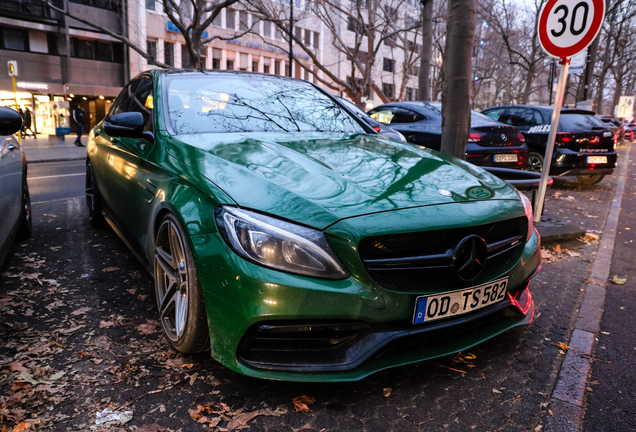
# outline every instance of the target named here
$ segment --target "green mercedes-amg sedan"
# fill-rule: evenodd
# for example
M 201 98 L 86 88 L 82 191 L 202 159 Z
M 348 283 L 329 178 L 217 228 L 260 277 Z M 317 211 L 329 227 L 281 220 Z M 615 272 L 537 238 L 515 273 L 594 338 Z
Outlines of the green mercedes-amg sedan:
M 382 137 L 321 88 L 305 81 L 253 73 L 174 70 L 145 72 L 134 78 L 119 95 L 105 119 L 91 131 L 87 151 L 86 197 L 90 222 L 97 227 L 106 219 L 154 277 L 159 317 L 166 337 L 176 349 L 187 354 L 210 350 L 213 357 L 231 370 L 254 377 L 299 381 L 354 381 L 383 369 L 429 359 L 467 349 L 513 327 L 531 323 L 535 308 L 528 287 L 540 264 L 540 238 L 533 226 L 530 200 L 503 181 L 466 162 L 432 151 Z

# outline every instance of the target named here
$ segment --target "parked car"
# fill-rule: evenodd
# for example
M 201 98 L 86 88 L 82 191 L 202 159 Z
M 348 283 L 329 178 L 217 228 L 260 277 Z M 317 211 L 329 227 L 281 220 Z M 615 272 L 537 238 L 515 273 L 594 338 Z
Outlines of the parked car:
M 337 98 L 342 104 L 361 120 L 369 124 L 375 131 L 384 136 L 404 142 L 406 142 L 405 138 L 402 134 L 395 130 L 377 121 L 371 117 L 363 110 L 352 102 L 343 98 Z
M 576 176 L 580 184 L 590 185 L 600 182 L 605 176 L 613 173 L 617 163 L 617 155 L 612 131 L 591 111 L 563 108 L 561 112 L 550 171 L 550 176 Z M 550 126 L 553 108 L 549 106 L 535 106 L 515 105 L 488 108 L 482 113 L 496 120 L 517 127 L 524 135 L 530 151 L 530 165 L 532 170 L 539 172 L 543 170 L 544 159 Z
M 632 142 L 636 139 L 636 123 L 632 122 L 630 122 L 624 124 L 625 137 L 625 141 Z
M 528 169 L 528 157 L 529 151 L 522 134 L 513 127 L 499 123 L 472 110 L 471 115 L 471 132 L 466 148 L 466 160 L 474 165 L 524 169 Z M 439 150 L 441 145 L 441 129 L 442 123 L 441 104 L 433 102 L 394 102 L 376 107 L 369 111 L 372 118 L 382 123 L 387 124 L 404 135 L 407 141 L 416 145 Z
M 22 119 L 19 113 L 10 108 L 0 107 L 0 214 L 2 218 L 0 225 L 0 267 L 1 269 L 16 238 L 20 237 L 25 238 L 31 235 L 32 227 L 30 198 L 27 181 L 27 161 L 22 148 L 15 135 L 22 127 Z
M 625 130 L 622 121 L 612 116 L 608 115 L 597 115 L 597 117 L 611 129 L 614 134 L 614 141 L 616 144 L 621 142 L 625 140 Z
M 407 144 L 383 139 L 321 89 L 303 80 L 244 72 L 155 70 L 139 75 L 123 88 L 104 120 L 91 130 L 87 147 L 86 195 L 89 219 L 96 226 L 105 218 L 153 276 L 160 319 L 165 336 L 175 349 L 189 354 L 210 349 L 213 357 L 231 370 L 255 377 L 299 381 L 336 381 L 360 379 L 377 371 L 465 350 L 510 328 L 531 323 L 535 307 L 528 287 L 540 264 L 540 240 L 532 222 L 532 207 L 528 199 L 503 181 L 464 161 Z

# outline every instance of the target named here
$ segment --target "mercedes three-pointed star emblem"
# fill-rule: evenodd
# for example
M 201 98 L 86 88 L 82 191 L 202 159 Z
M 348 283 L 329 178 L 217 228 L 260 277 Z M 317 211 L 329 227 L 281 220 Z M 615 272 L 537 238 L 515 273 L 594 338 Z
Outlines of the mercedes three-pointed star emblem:
M 462 280 L 469 281 L 477 279 L 482 272 L 486 264 L 488 250 L 487 245 L 484 239 L 476 235 L 469 235 L 460 241 L 455 250 L 454 257 L 455 267 L 459 276 Z

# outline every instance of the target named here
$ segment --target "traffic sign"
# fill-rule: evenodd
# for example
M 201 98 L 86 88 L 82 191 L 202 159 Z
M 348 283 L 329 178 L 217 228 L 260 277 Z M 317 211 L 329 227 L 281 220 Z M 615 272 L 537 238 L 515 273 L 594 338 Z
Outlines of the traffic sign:
M 13 77 L 18 76 L 18 66 L 17 61 L 13 60 L 12 61 L 8 61 L 8 75 Z
M 605 0 L 548 0 L 542 8 L 539 15 L 538 26 L 539 41 L 544 49 L 549 55 L 562 59 L 573 56 L 582 51 L 595 39 L 603 24 L 605 13 Z

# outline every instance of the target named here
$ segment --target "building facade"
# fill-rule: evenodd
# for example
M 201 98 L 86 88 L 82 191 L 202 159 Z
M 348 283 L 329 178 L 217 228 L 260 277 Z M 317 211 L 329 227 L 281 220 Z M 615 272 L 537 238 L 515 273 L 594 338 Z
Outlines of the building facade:
M 17 61 L 18 71 L 16 82 L 19 108 L 29 108 L 34 114 L 34 124 L 38 133 L 54 134 L 64 127 L 76 128 L 71 120 L 69 109 L 78 104 L 84 109 L 85 129 L 92 127 L 101 120 L 128 77 L 128 69 L 123 45 L 115 39 L 46 6 L 37 0 L 1 0 L 0 5 L 0 64 L 4 71 L 8 61 Z M 64 10 L 68 10 L 72 16 L 94 22 L 119 34 L 123 29 L 122 17 L 116 0 L 53 0 L 54 5 Z M 12 80 L 5 72 L 0 74 L 0 106 L 15 106 Z

